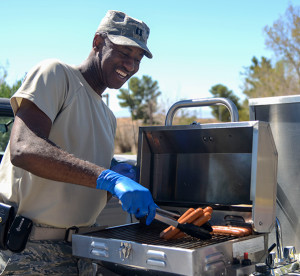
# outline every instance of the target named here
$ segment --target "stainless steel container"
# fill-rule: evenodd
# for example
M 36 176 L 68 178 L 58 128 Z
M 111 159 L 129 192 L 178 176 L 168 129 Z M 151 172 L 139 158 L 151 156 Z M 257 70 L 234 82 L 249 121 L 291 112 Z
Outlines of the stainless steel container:
M 288 96 L 261 98 L 249 99 L 250 116 L 250 120 L 256 120 L 265 121 L 270 123 L 271 128 L 278 153 L 277 202 L 276 211 L 276 215 L 280 222 L 282 227 L 283 246 L 295 245 L 297 252 L 300 252 L 300 225 L 299 221 L 300 203 L 300 145 L 299 141 L 300 135 L 300 95 L 295 96 Z M 276 242 L 274 230 L 270 236 L 269 243 Z

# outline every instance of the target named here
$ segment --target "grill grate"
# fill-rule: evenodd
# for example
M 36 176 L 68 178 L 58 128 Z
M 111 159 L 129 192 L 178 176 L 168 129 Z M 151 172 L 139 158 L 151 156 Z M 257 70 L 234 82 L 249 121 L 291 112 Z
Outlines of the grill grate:
M 162 230 L 166 228 L 166 225 L 156 221 L 153 221 L 151 225 L 147 226 L 141 223 L 126 225 L 110 228 L 93 233 L 89 233 L 90 236 L 101 238 L 112 239 L 116 239 L 126 241 L 130 241 L 139 243 L 143 244 L 147 244 L 161 246 L 177 247 L 187 249 L 194 249 L 216 244 L 227 241 L 232 240 L 238 238 L 222 235 L 216 235 L 211 238 L 213 239 L 206 240 L 202 240 L 188 236 L 180 239 L 172 240 L 164 240 L 158 236 Z

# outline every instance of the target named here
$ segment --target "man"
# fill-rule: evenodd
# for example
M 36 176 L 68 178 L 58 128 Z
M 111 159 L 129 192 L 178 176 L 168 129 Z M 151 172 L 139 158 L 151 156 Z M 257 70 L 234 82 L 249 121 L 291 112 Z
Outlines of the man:
M 149 190 L 127 177 L 115 172 L 124 169 L 116 167 L 114 171 L 109 169 L 113 155 L 116 120 L 110 109 L 103 102 L 101 96 L 107 87 L 118 89 L 139 70 L 140 63 L 144 55 L 152 59 L 152 54 L 146 46 L 150 28 L 143 22 L 132 18 L 121 12 L 108 11 L 98 28 L 93 40 L 93 47 L 87 59 L 79 67 L 73 67 L 54 60 L 48 60 L 39 64 L 28 73 L 21 87 L 11 99 L 11 104 L 15 113 L 15 119 L 10 141 L 2 161 L 0 173 L 0 197 L 1 202 L 14 206 L 18 214 L 32 220 L 34 224 L 25 249 L 20 253 L 12 253 L 8 250 L 1 252 L 2 260 L 0 264 L 3 269 L 8 261 L 3 275 L 76 275 L 79 268 L 79 274 L 90 273 L 89 268 L 83 269 L 81 264 L 77 269 L 77 260 L 71 256 L 71 247 L 63 238 L 69 233 L 68 229 L 74 226 L 79 228 L 92 226 L 107 201 L 107 192 L 120 199 L 123 209 L 138 217 L 147 216 L 147 225 L 154 219 L 156 207 Z

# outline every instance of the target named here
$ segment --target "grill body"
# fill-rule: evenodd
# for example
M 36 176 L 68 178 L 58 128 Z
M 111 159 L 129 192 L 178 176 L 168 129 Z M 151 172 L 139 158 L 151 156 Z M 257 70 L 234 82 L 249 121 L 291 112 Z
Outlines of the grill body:
M 142 127 L 139 131 L 138 160 L 139 182 L 150 190 L 156 203 L 162 208 L 182 214 L 189 207 L 213 206 L 212 225 L 240 224 L 252 227 L 254 234 L 250 236 L 241 238 L 222 236 L 214 236 L 210 241 L 203 241 L 187 237 L 179 240 L 165 241 L 159 238 L 159 233 L 167 226 L 154 221 L 148 228 L 140 223 L 118 226 L 85 235 L 73 235 L 73 252 L 75 256 L 87 258 L 118 271 L 120 275 L 138 275 L 138 270 L 144 275 L 148 273 L 154 275 L 164 274 L 181 275 L 248 275 L 254 270 L 253 266 L 243 267 L 236 265 L 234 260 L 243 258 L 244 251 L 254 263 L 263 261 L 267 254 L 268 244 L 268 234 L 275 225 L 275 217 L 277 162 L 277 153 L 270 128 L 268 123 L 257 121 L 183 126 Z
M 94 260 L 102 265 L 109 267 L 113 271 L 122 275 L 135 275 L 140 272 L 143 275 L 163 275 L 167 273 L 175 275 L 236 275 L 236 271 L 241 268 L 238 264 L 235 268 L 232 264 L 232 257 L 237 257 L 247 251 L 252 262 L 258 262 L 266 256 L 267 234 L 254 235 L 242 238 L 226 236 L 214 236 L 211 240 L 205 241 L 188 237 L 179 240 L 165 241 L 159 238 L 159 234 L 166 226 L 155 222 L 151 227 L 147 227 L 139 223 L 114 227 L 87 235 L 73 235 L 73 253 L 78 256 Z M 107 262 L 114 265 L 107 264 Z

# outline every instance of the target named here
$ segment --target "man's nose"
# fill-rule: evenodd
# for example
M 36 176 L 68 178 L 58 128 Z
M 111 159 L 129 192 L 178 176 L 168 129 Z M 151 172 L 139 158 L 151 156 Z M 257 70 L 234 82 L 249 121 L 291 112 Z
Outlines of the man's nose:
M 128 72 L 133 72 L 135 69 L 135 63 L 133 58 L 127 58 L 124 62 L 124 66 Z

